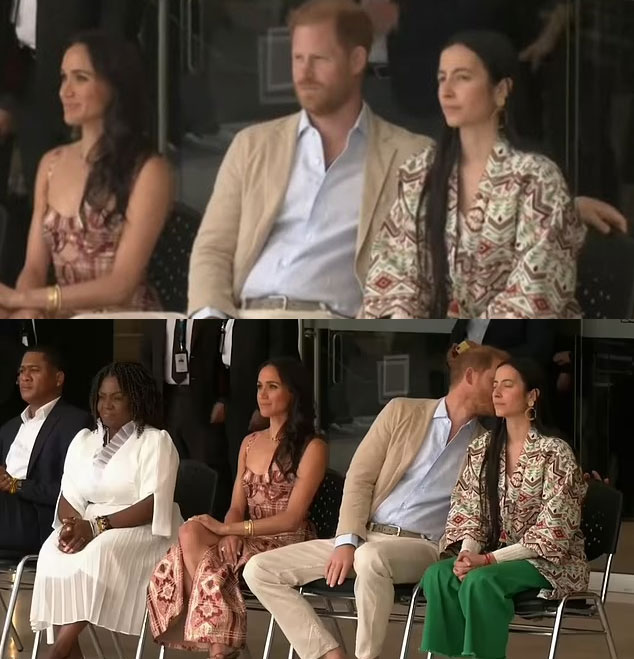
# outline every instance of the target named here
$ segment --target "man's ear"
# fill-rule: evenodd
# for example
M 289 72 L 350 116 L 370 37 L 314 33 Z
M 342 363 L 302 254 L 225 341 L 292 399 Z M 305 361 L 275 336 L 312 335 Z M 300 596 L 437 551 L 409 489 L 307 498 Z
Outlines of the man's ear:
M 63 371 L 58 371 L 56 375 L 56 384 L 58 388 L 64 387 L 63 386 L 65 378 L 65 375 Z
M 353 48 L 350 54 L 350 62 L 353 74 L 356 75 L 362 75 L 368 64 L 368 53 L 366 49 L 358 45 L 357 47 Z

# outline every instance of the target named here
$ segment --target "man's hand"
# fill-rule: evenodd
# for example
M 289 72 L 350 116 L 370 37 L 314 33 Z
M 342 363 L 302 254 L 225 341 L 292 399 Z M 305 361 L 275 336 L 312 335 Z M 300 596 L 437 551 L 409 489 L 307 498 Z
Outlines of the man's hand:
M 226 418 L 226 408 L 224 402 L 217 402 L 213 405 L 210 417 L 210 424 L 220 424 L 225 422 Z
M 343 584 L 353 565 L 355 549 L 354 545 L 346 544 L 335 548 L 327 565 L 325 571 L 325 577 L 326 581 L 330 587 Z
M 379 35 L 385 35 L 398 27 L 399 15 L 399 5 L 389 0 L 362 0 L 361 4 L 370 17 L 376 34 Z
M 0 492 L 9 492 L 10 486 L 12 481 L 12 477 L 8 473 L 4 467 L 0 465 Z
M 609 478 L 602 478 L 600 474 L 597 471 L 593 470 L 589 473 L 583 473 L 583 477 L 586 482 L 589 482 L 593 480 L 601 481 L 607 485 L 611 484 L 610 483 Z
M 588 197 L 575 197 L 575 205 L 578 215 L 585 224 L 594 228 L 602 234 L 609 234 L 612 230 L 622 233 L 627 233 L 628 229 L 628 221 L 616 208 L 607 203 L 597 199 Z
M 4 109 L 0 109 L 0 143 L 4 142 L 13 132 L 14 128 L 14 122 L 11 113 Z

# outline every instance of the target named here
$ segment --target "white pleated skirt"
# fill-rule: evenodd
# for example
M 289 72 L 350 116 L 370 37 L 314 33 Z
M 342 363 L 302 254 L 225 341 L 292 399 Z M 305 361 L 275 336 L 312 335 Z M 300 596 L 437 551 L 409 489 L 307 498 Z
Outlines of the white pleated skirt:
M 93 625 L 124 634 L 136 635 L 140 633 L 146 606 L 146 593 L 150 577 L 156 565 L 176 539 L 180 514 L 172 525 L 172 538 L 152 536 L 150 524 L 134 528 L 112 529 L 98 536 L 77 554 L 65 554 L 58 549 L 58 530 L 53 531 L 40 550 L 34 585 L 30 617 L 32 629 L 36 631 L 80 621 L 87 621 Z

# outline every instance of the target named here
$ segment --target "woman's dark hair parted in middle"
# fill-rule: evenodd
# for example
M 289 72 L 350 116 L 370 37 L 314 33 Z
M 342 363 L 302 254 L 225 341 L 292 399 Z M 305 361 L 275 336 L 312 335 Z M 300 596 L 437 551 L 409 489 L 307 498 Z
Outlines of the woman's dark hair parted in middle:
M 446 283 L 448 278 L 448 269 L 445 233 L 446 229 L 449 183 L 454 168 L 460 160 L 461 148 L 459 129 L 445 125 L 438 141 L 433 163 L 429 170 L 418 204 L 416 215 L 416 225 L 417 243 L 421 245 L 420 232 L 421 210 L 425 206 L 425 227 L 428 237 L 426 242 L 434 247 L 431 251 L 431 263 L 435 292 L 432 304 L 432 318 L 443 318 L 447 316 L 448 300 Z M 506 78 L 512 80 L 515 86 L 517 80 L 518 56 L 509 39 L 500 33 L 482 30 L 472 30 L 456 34 L 447 42 L 443 49 L 456 45 L 462 45 L 476 54 L 483 64 L 489 75 L 492 85 L 496 85 Z M 518 139 L 515 130 L 515 105 L 513 101 L 514 93 L 509 93 L 505 109 L 504 134 L 513 146 L 518 146 Z M 419 249 L 419 261 L 422 256 Z
M 278 467 L 285 475 L 296 474 L 299 463 L 307 444 L 315 437 L 325 438 L 315 429 L 315 414 L 312 379 L 308 371 L 298 359 L 290 357 L 275 357 L 263 363 L 259 370 L 269 365 L 276 369 L 283 385 L 287 387 L 291 394 L 292 398 L 287 420 L 281 431 L 281 437 L 274 456 L 274 460 Z
M 151 374 L 142 364 L 135 362 L 113 362 L 100 370 L 93 379 L 90 394 L 90 410 L 96 423 L 98 416 L 97 406 L 100 387 L 105 378 L 114 377 L 117 381 L 121 390 L 128 397 L 132 419 L 136 425 L 137 435 L 141 434 L 148 424 L 156 428 L 162 428 L 161 398 L 155 381 Z
M 149 104 L 144 66 L 137 44 L 133 43 L 98 30 L 81 32 L 71 40 L 68 46 L 79 45 L 85 46 L 96 74 L 110 86 L 112 96 L 105 113 L 103 133 L 93 150 L 90 170 L 79 211 L 83 215 L 85 203 L 94 209 L 105 213 L 108 219 L 118 215 L 125 217 L 131 190 L 137 175 L 143 165 L 155 152 L 149 133 Z

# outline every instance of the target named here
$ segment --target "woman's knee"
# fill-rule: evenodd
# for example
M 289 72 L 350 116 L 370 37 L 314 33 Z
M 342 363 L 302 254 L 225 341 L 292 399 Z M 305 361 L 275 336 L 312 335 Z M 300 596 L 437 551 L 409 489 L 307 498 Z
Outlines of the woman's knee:
M 453 573 L 454 559 L 448 559 L 433 563 L 427 567 L 421 579 L 421 584 L 423 589 L 433 587 L 433 585 L 444 585 L 456 578 Z
M 178 533 L 179 543 L 184 552 L 189 548 L 197 546 L 201 543 L 202 537 L 201 526 L 196 522 L 186 522 L 180 526 Z

